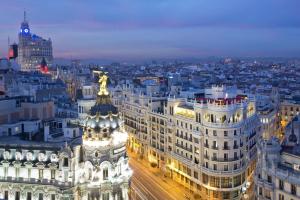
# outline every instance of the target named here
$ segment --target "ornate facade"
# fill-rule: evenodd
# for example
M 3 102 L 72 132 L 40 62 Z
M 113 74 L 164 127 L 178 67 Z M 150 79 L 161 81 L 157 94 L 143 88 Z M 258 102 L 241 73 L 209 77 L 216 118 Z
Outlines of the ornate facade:
M 140 157 L 144 158 L 155 166 L 161 169 L 164 173 L 196 193 L 198 193 L 205 199 L 240 199 L 242 195 L 242 191 L 249 187 L 255 166 L 256 152 L 256 140 L 259 135 L 259 121 L 255 107 L 255 100 L 251 96 L 240 93 L 236 88 L 216 87 L 206 89 L 205 96 L 191 101 L 185 98 L 160 97 L 143 95 L 128 88 L 123 89 L 121 94 L 114 94 L 115 102 L 121 101 L 120 106 L 124 115 L 125 127 L 129 134 L 129 145 Z
M 255 174 L 255 183 L 256 187 L 255 189 L 256 199 L 261 200 L 277 200 L 293 200 L 300 199 L 300 147 L 299 143 L 300 139 L 300 116 L 298 115 L 286 126 L 285 131 L 285 136 L 281 142 L 278 138 L 273 137 L 268 140 L 260 140 L 257 146 L 258 150 L 258 159 Z
M 29 140 L 24 140 L 18 136 L 3 136 L 0 141 L 0 199 L 17 200 L 51 200 L 66 199 L 89 200 L 128 200 L 128 193 L 129 183 L 132 172 L 128 165 L 128 160 L 125 147 L 127 138 L 127 134 L 124 130 L 123 123 L 117 109 L 111 104 L 109 95 L 102 93 L 97 98 L 97 102 L 92 108 L 90 113 L 83 123 L 84 133 L 82 137 L 74 138 L 66 142 L 66 138 L 59 138 L 50 142 Z

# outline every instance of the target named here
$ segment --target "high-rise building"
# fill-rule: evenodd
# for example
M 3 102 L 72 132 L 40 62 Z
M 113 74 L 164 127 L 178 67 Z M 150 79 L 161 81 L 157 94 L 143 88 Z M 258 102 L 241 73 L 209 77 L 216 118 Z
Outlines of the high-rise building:
M 256 138 L 258 137 L 259 121 L 256 111 L 254 98 L 238 92 L 237 88 L 215 87 L 205 90 L 205 95 L 191 101 L 185 98 L 165 97 L 152 95 L 148 96 L 139 91 L 135 92 L 136 88 L 126 86 L 122 91 L 123 94 L 114 94 L 115 101 L 122 110 L 125 122 L 125 127 L 129 135 L 129 147 L 143 158 L 150 162 L 152 166 L 160 168 L 162 172 L 181 183 L 194 192 L 201 194 L 203 199 L 240 199 L 242 195 L 242 191 L 246 189 L 252 182 L 251 178 L 255 167 L 256 151 Z
M 23 71 L 36 71 L 40 70 L 40 64 L 44 58 L 49 67 L 50 66 L 51 66 L 53 60 L 52 47 L 52 42 L 50 38 L 47 40 L 35 34 L 32 34 L 30 29 L 29 24 L 26 18 L 26 13 L 24 13 L 24 20 L 21 24 L 21 25 L 19 33 L 18 56 L 18 61 L 21 67 L 22 72 Z

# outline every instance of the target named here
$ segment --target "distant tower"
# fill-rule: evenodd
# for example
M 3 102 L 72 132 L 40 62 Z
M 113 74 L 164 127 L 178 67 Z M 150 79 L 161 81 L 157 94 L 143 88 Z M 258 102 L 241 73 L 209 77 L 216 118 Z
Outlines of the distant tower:
M 44 58 L 49 67 L 50 66 L 51 66 L 53 60 L 52 49 L 52 43 L 51 39 L 46 40 L 41 37 L 31 33 L 29 25 L 27 18 L 26 12 L 24 10 L 24 18 L 19 31 L 18 58 L 18 63 L 20 64 L 22 72 L 23 71 L 36 71 L 40 70 L 40 64 Z
M 22 23 L 21 24 L 19 35 L 19 39 L 20 43 L 22 40 L 22 43 L 24 39 L 27 38 L 31 37 L 30 29 L 29 26 L 28 22 L 26 18 L 26 11 L 24 11 L 24 18 Z

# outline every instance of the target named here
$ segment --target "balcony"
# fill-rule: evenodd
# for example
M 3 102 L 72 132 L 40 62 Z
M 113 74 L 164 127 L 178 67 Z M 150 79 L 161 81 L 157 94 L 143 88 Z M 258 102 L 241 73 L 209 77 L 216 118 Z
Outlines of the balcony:
M 249 139 L 251 139 L 256 135 L 256 131 L 252 133 L 251 133 L 249 137 Z
M 178 143 L 176 143 L 176 146 L 190 152 L 192 152 L 192 148 L 187 147 L 182 145 Z
M 218 150 L 219 149 L 218 146 L 212 146 L 211 148 L 215 150 Z
M 238 157 L 230 158 L 222 158 L 212 157 L 211 159 L 212 161 L 221 162 L 230 162 L 239 160 L 239 158 Z
M 21 177 L 17 178 L 13 177 L 0 177 L 0 181 L 3 182 L 22 183 L 26 183 L 42 185 L 52 185 L 60 187 L 65 187 L 63 188 L 70 187 L 74 184 L 71 184 L 71 182 L 63 182 L 56 180 L 44 179 L 26 178 Z
M 229 150 L 231 149 L 227 146 L 225 146 L 224 145 L 223 150 Z
M 240 173 L 245 171 L 247 166 L 246 165 L 242 165 L 241 167 L 235 170 L 234 169 L 225 171 L 219 170 L 215 170 L 208 168 L 207 168 L 204 166 L 201 167 L 202 171 L 208 174 L 209 175 L 216 176 L 214 175 L 222 176 L 227 175 L 231 175 L 240 174 Z
M 235 128 L 239 127 L 243 125 L 244 121 L 242 120 L 238 122 L 233 123 L 229 123 L 213 122 L 208 122 L 204 120 L 203 121 L 203 125 L 208 127 L 217 128 L 225 128 L 223 127 L 230 128 Z
M 252 149 L 255 145 L 256 147 L 256 142 L 254 142 L 251 146 L 250 144 L 250 149 Z

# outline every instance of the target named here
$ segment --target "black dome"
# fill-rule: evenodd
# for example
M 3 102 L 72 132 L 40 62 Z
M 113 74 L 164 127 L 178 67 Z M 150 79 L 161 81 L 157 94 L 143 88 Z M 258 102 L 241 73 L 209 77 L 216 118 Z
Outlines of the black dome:
M 293 132 L 288 138 L 289 142 L 297 143 L 295 142 L 297 142 L 297 137 Z
M 111 104 L 96 104 L 96 105 L 92 107 L 90 111 L 91 115 L 94 115 L 99 114 L 103 116 L 110 114 L 108 113 L 117 114 L 118 112 L 118 111 L 116 107 Z

